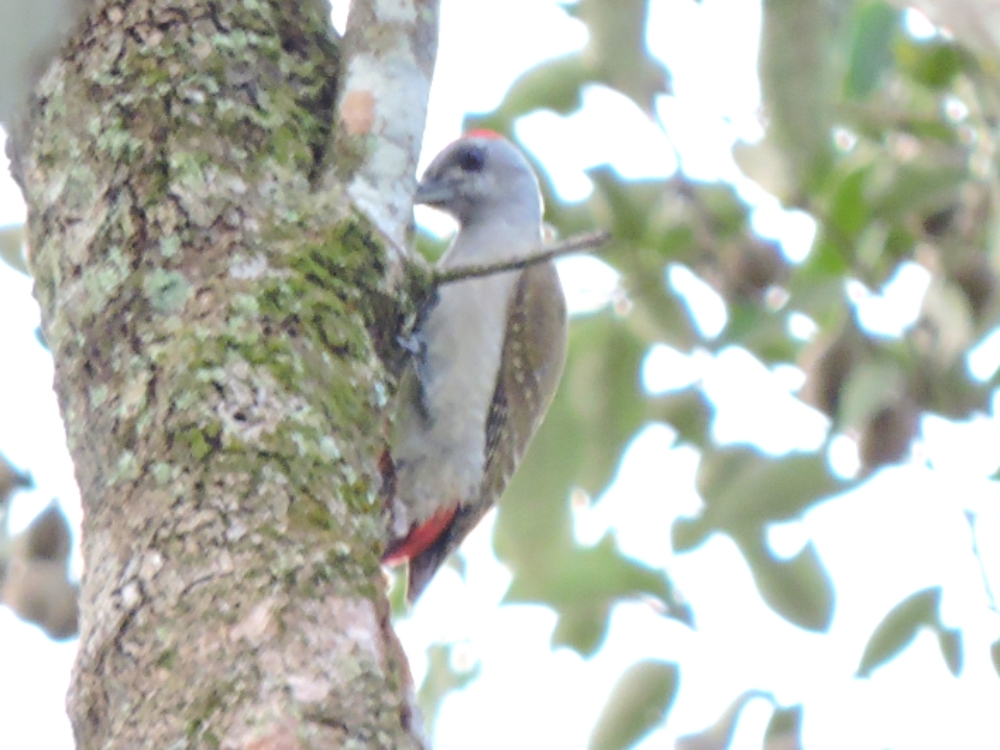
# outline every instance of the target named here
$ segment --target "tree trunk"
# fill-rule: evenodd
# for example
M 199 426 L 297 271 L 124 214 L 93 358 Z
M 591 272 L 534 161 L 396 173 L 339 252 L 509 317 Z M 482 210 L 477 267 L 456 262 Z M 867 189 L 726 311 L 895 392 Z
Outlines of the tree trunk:
M 436 34 L 437 2 L 357 2 L 343 45 L 330 33 L 327 9 L 314 1 L 135 0 L 95 5 L 42 77 L 23 125 L 12 134 L 12 163 L 28 202 L 30 259 L 84 508 L 81 639 L 68 703 L 79 748 L 409 748 L 422 746 L 405 660 L 391 629 L 379 559 L 384 534 L 378 470 L 392 385 L 382 360 L 409 305 L 402 294 L 403 258 L 396 249 L 405 232 Z M 378 65 L 410 70 L 395 88 Z

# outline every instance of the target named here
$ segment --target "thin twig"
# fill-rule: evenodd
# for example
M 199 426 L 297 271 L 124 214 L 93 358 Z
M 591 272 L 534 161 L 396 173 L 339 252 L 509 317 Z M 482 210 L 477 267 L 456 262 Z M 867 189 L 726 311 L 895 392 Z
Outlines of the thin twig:
M 435 272 L 433 279 L 434 286 L 439 286 L 464 280 L 489 276 L 513 270 L 517 270 L 548 261 L 556 257 L 581 251 L 595 249 L 607 243 L 611 234 L 605 231 L 577 235 L 539 250 L 517 259 L 498 263 L 467 265 Z
M 980 552 L 976 530 L 976 524 L 977 518 L 975 514 L 969 510 L 965 510 L 964 515 L 969 525 L 971 536 L 971 546 L 973 555 L 977 561 L 989 608 L 996 613 L 1000 615 L 1000 610 L 989 579 L 985 565 Z

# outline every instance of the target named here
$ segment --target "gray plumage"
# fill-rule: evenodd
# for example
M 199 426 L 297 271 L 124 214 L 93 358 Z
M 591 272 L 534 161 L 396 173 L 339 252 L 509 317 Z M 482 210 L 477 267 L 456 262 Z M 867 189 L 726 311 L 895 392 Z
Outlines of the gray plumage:
M 416 599 L 439 568 L 503 492 L 554 395 L 566 354 L 566 308 L 554 263 L 549 262 L 510 272 L 444 285 L 416 336 L 421 349 L 401 381 L 392 449 L 396 477 L 387 560 L 410 559 L 409 598 Z M 444 268 L 509 260 L 527 255 L 541 247 L 542 206 L 536 177 L 524 157 L 510 142 L 496 136 L 472 136 L 452 143 L 430 164 L 418 188 L 416 200 L 446 210 L 460 222 L 459 234 L 438 265 Z M 454 518 L 427 546 L 413 544 L 415 530 L 457 505 Z

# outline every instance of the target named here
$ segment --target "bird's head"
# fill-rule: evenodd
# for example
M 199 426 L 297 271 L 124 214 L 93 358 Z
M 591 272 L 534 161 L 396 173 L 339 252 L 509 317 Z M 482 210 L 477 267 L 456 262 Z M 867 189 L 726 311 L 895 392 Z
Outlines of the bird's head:
M 541 199 L 537 179 L 530 165 L 518 148 L 497 133 L 485 130 L 473 130 L 446 147 L 429 165 L 417 187 L 414 202 L 431 206 L 450 213 L 463 227 L 500 217 L 507 220 L 527 221 L 537 225 L 541 219 Z

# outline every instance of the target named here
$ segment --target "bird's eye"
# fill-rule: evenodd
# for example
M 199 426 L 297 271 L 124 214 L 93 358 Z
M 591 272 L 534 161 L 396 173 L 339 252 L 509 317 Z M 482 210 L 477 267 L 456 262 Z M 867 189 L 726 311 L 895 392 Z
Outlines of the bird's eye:
M 485 162 L 485 150 L 477 146 L 470 146 L 459 151 L 457 155 L 459 167 L 466 172 L 478 172 L 482 170 Z

